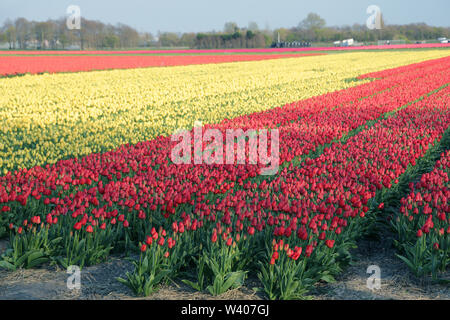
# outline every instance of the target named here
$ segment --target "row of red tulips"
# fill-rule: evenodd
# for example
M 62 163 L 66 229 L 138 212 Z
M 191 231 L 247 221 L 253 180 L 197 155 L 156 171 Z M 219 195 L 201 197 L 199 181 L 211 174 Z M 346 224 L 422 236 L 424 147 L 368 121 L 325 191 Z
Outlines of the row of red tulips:
M 358 79 L 362 79 L 373 78 L 380 79 L 385 78 L 402 73 L 413 71 L 419 68 L 424 71 L 424 67 L 431 66 L 435 66 L 436 62 L 440 61 L 444 63 L 449 57 L 443 57 L 445 58 L 429 60 L 417 63 L 407 65 L 395 68 L 387 69 L 375 72 L 364 74 L 357 77 Z
M 443 153 L 432 171 L 423 175 L 418 183 L 410 183 L 410 193 L 400 201 L 401 205 L 399 212 L 391 222 L 392 225 L 398 236 L 397 244 L 401 254 L 399 256 L 411 269 L 418 276 L 431 273 L 436 279 L 439 272 L 444 272 L 450 264 L 450 206 L 449 202 L 450 196 L 450 149 Z
M 13 230 L 12 247 L 2 265 L 12 268 L 19 266 L 34 266 L 47 260 L 64 265 L 98 263 L 113 250 L 119 251 L 134 247 L 137 241 L 145 239 L 141 260 L 136 263 L 137 271 L 123 281 L 142 294 L 150 293 L 157 281 L 149 275 L 159 270 L 170 270 L 171 277 L 181 268 L 197 270 L 197 282 L 189 281 L 192 286 L 218 294 L 243 282 L 247 270 L 261 270 L 260 278 L 270 298 L 292 298 L 304 293 L 310 284 L 319 279 L 332 280 L 331 275 L 339 271 L 336 259 L 343 256 L 355 237 L 361 234 L 360 220 L 373 205 L 367 205 L 378 189 L 389 188 L 393 180 L 426 151 L 429 143 L 439 139 L 449 121 L 447 109 L 433 105 L 440 99 L 443 91 L 423 100 L 430 104 L 430 110 L 414 105 L 385 120 L 380 115 L 398 108 L 449 82 L 448 63 L 443 68 L 442 61 L 421 70 L 392 76 L 351 90 L 353 98 L 343 91 L 309 100 L 310 109 L 304 111 L 303 102 L 278 109 L 277 121 L 270 122 L 260 115 L 254 115 L 256 129 L 267 126 L 280 128 L 282 157 L 284 163 L 293 159 L 287 153 L 303 156 L 323 145 L 352 132 L 357 134 L 334 144 L 312 159 L 307 157 L 295 167 L 291 165 L 269 180 L 256 175 L 258 166 L 247 165 L 201 166 L 188 165 L 176 166 L 169 162 L 170 142 L 166 137 L 133 146 L 125 146 L 102 155 L 93 155 L 80 159 L 61 161 L 57 165 L 11 173 L 0 179 L 0 200 L 3 212 L 0 216 Z M 324 131 L 311 128 L 307 137 L 313 143 L 298 147 L 293 141 L 306 138 L 300 134 L 310 126 L 325 127 L 328 123 L 327 139 L 322 139 Z M 234 127 L 232 121 L 224 121 L 218 128 Z M 158 247 L 162 254 L 154 254 Z M 380 93 L 362 100 L 375 92 Z

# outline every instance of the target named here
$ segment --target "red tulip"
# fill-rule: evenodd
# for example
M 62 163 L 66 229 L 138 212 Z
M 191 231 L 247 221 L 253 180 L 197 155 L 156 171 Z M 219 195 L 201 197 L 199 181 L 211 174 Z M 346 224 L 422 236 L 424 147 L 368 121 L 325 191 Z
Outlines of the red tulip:
M 273 251 L 272 258 L 276 260 L 279 258 L 279 254 L 278 251 L 275 251 L 274 253 Z
M 312 253 L 314 249 L 312 245 L 307 245 L 306 247 L 305 254 L 307 257 L 311 257 L 310 256 Z
M 332 248 L 333 248 L 335 240 L 326 240 L 325 243 L 327 247 Z

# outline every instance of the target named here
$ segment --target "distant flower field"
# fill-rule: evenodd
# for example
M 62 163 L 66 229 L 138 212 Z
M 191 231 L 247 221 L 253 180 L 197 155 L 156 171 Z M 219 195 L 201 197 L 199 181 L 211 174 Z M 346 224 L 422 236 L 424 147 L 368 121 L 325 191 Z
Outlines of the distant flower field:
M 221 53 L 264 53 L 290 52 L 325 51 L 343 51 L 366 50 L 387 50 L 410 49 L 450 48 L 450 44 L 432 43 L 426 44 L 411 44 L 381 45 L 349 47 L 317 47 L 295 48 L 259 48 L 255 49 L 251 48 L 237 49 L 188 49 L 156 50 L 128 50 L 124 51 L 116 50 L 57 50 L 41 50 L 37 51 L 29 50 L 23 51 L 19 50 L 7 51 L 0 51 L 0 55 L 18 54 L 23 55 L 39 55 L 48 54 L 52 55 L 83 54 L 199 54 L 210 53 L 208 54 Z
M 0 56 L 0 76 L 22 75 L 28 73 L 32 74 L 41 73 L 76 72 L 98 70 L 139 68 L 150 67 L 161 67 L 203 64 L 245 61 L 254 61 L 305 56 L 322 55 L 319 53 L 304 54 L 239 55 L 220 55 L 186 56 L 182 55 L 174 56 L 167 55 L 163 56 L 103 55 L 83 55 L 67 56 L 63 55 L 55 56 L 44 55 L 34 56 Z
M 350 260 L 351 250 L 379 219 L 385 219 L 395 233 L 398 255 L 417 276 L 431 274 L 435 279 L 450 266 L 449 150 L 450 146 L 450 51 L 441 50 L 395 52 L 352 52 L 340 54 L 215 64 L 35 75 L 0 79 L 0 195 L 0 237 L 10 236 L 9 249 L 0 257 L 0 268 L 11 271 L 51 264 L 66 268 L 72 265 L 83 267 L 105 262 L 111 255 L 127 254 L 133 257 L 134 270 L 116 279 L 139 296 L 150 296 L 163 283 L 179 280 L 195 290 L 217 296 L 243 285 L 251 274 L 257 279 L 260 290 L 269 299 L 304 299 L 318 281 L 332 282 Z M 172 152 L 177 143 L 172 134 L 182 129 L 195 151 L 201 132 L 200 148 L 212 142 L 202 135 L 215 132 L 214 140 L 227 135 L 228 130 L 242 130 L 236 138 L 249 145 L 241 151 L 247 156 L 254 150 L 253 140 L 244 130 L 277 132 L 279 168 L 273 175 L 262 175 L 261 171 L 267 163 L 257 162 L 207 163 L 210 156 L 234 154 L 235 148 L 218 142 L 211 154 L 201 153 L 202 162 L 175 163 Z

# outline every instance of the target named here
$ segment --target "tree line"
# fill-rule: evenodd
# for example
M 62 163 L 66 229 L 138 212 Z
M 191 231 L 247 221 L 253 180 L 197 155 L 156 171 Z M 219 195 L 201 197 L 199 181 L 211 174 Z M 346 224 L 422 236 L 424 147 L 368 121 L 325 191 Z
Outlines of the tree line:
M 139 32 L 135 29 L 125 24 L 120 24 L 113 25 L 81 18 L 81 30 L 69 30 L 66 25 L 66 18 L 50 19 L 46 21 L 29 21 L 24 18 L 19 18 L 5 21 L 0 28 L 0 42 L 7 43 L 10 49 L 71 49 L 75 48 L 86 49 L 107 49 L 149 47 L 184 47 L 205 49 L 212 48 L 258 48 L 269 47 L 279 40 L 285 42 L 327 43 L 352 38 L 357 42 L 370 43 L 380 40 L 401 40 L 407 43 L 425 40 L 435 40 L 440 37 L 450 38 L 450 27 L 436 27 L 421 23 L 402 25 L 389 25 L 382 20 L 381 30 L 369 30 L 365 25 L 357 24 L 350 26 L 331 27 L 326 25 L 326 21 L 315 13 L 311 13 L 295 27 L 271 30 L 267 28 L 261 30 L 255 22 L 251 22 L 245 27 L 239 27 L 235 22 L 226 22 L 222 31 L 177 33 L 171 32 L 158 32 L 156 36 L 148 32 Z
M 424 23 L 416 23 L 404 25 L 391 25 L 386 23 L 381 14 L 381 29 L 377 30 L 370 30 L 366 25 L 356 24 L 351 26 L 331 27 L 326 27 L 326 21 L 315 13 L 311 13 L 295 27 L 287 29 L 283 28 L 275 30 L 283 40 L 291 42 L 300 40 L 312 42 L 329 42 L 340 41 L 352 38 L 356 41 L 365 43 L 376 42 L 380 40 L 403 40 L 405 43 L 426 40 L 436 40 L 441 37 L 450 38 L 450 27 L 439 27 L 429 26 Z
M 112 25 L 103 23 L 99 21 L 90 20 L 82 18 L 80 30 L 71 30 L 67 27 L 65 18 L 55 19 L 51 19 L 42 22 L 36 21 L 29 21 L 24 18 L 18 18 L 13 21 L 7 20 L 0 29 L 0 42 L 4 42 L 8 43 L 10 49 L 66 49 L 75 46 L 81 49 L 131 48 L 141 46 L 148 46 L 153 39 L 151 33 L 140 33 L 130 26 L 123 24 Z

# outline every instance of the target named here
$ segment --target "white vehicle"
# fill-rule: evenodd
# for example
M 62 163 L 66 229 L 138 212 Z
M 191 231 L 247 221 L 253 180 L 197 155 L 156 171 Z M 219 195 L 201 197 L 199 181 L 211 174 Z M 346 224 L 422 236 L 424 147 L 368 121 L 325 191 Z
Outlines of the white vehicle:
M 354 43 L 354 39 L 347 39 L 342 41 L 342 46 L 352 46 Z

